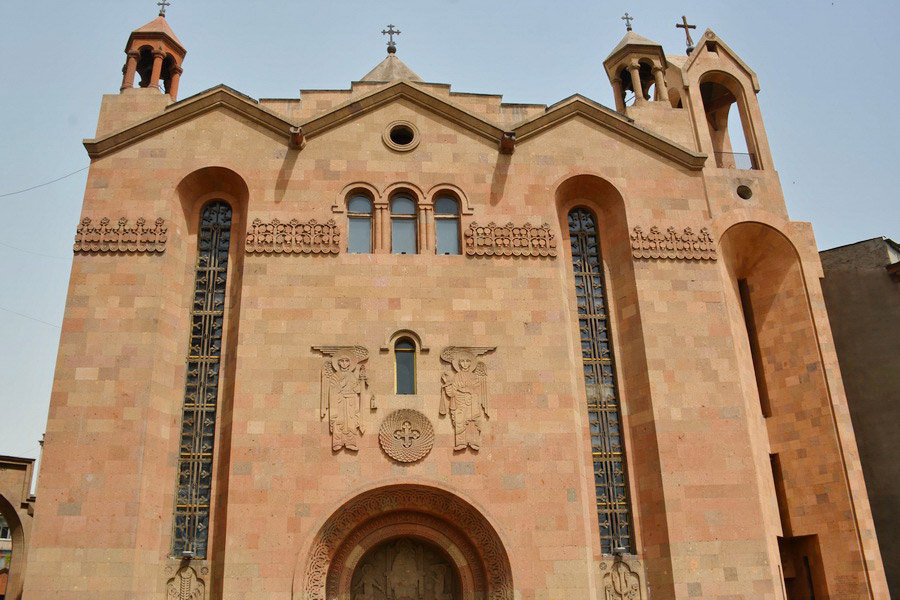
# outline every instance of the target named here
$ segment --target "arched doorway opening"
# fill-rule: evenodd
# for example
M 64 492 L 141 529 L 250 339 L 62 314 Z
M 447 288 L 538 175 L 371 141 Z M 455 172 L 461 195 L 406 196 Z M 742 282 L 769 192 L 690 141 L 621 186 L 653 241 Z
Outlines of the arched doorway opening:
M 313 540 L 298 569 L 294 590 L 294 599 L 315 600 L 334 599 L 351 600 L 513 600 L 513 590 L 511 569 L 507 553 L 496 531 L 478 510 L 454 494 L 437 488 L 415 485 L 393 485 L 374 489 L 359 495 L 343 505 L 327 520 Z
M 15 600 L 21 599 L 25 556 L 25 543 L 24 532 L 21 521 L 12 505 L 4 496 L 0 495 L 0 599 Z
M 453 560 L 438 546 L 414 537 L 401 537 L 383 542 L 368 551 L 355 567 L 350 584 L 350 599 L 355 600 L 462 600 L 460 577 Z

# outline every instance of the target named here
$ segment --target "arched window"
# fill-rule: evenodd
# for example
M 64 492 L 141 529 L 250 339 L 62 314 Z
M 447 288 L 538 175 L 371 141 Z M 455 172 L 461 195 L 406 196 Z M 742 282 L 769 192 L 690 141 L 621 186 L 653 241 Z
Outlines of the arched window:
M 701 79 L 700 90 L 717 167 L 733 169 L 756 170 L 761 168 L 759 162 L 746 103 L 741 94 L 740 84 L 729 76 L 719 73 L 709 73 Z
M 349 232 L 348 247 L 348 253 L 372 253 L 372 218 L 373 208 L 372 201 L 366 196 L 358 195 L 352 197 L 348 202 L 348 228 Z
M 625 452 L 621 429 L 621 416 L 610 327 L 599 235 L 593 214 L 585 208 L 575 208 L 568 214 L 568 220 L 581 346 L 594 476 L 602 554 L 613 554 L 621 548 L 630 553 L 633 547 L 630 507 L 626 477 Z
M 391 202 L 392 254 L 417 254 L 417 233 L 416 204 L 408 195 L 398 195 L 393 198 Z
M 201 559 L 206 558 L 209 524 L 216 420 L 218 399 L 220 364 L 224 327 L 228 261 L 232 220 L 232 207 L 222 200 L 215 200 L 204 206 L 200 216 L 194 290 L 192 294 L 186 379 L 177 471 L 177 482 L 172 553 L 177 558 L 188 556 Z
M 435 201 L 434 209 L 436 236 L 436 253 L 443 255 L 460 255 L 459 230 L 460 221 L 459 216 L 459 201 L 450 195 L 438 197 Z
M 408 338 L 402 338 L 396 341 L 394 348 L 395 352 L 395 368 L 396 394 L 409 395 L 416 393 L 416 366 L 415 357 L 416 345 Z

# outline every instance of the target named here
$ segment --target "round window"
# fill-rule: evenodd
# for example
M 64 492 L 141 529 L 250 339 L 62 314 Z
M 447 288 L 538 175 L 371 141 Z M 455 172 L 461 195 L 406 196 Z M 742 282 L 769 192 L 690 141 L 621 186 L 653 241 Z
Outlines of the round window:
M 413 149 L 419 144 L 419 133 L 415 125 L 407 121 L 396 121 L 389 124 L 384 131 L 383 139 L 386 145 L 390 148 L 397 151 L 408 151 Z
M 739 197 L 746 200 L 751 198 L 753 194 L 751 188 L 745 185 L 738 186 L 736 191 Z

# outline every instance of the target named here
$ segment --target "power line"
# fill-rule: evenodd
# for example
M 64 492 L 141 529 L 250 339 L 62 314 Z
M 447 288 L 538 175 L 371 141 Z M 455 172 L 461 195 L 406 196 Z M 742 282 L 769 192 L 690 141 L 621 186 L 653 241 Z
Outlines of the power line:
M 39 319 L 1 307 L 0 306 L 0 311 L 2 311 L 16 315 L 27 319 L 48 325 L 56 328 L 61 330 L 61 326 Z
M 71 256 L 65 257 L 46 254 L 35 252 L 22 248 L 17 247 L 6 243 L 0 242 L 0 246 L 6 247 L 11 249 L 36 256 L 57 259 L 66 260 L 70 260 L 73 258 Z
M 67 178 L 88 169 L 89 165 L 80 169 L 68 174 L 53 180 L 20 190 L 8 193 L 0 194 L 0 198 L 6 197 L 14 195 L 19 194 L 49 185 Z

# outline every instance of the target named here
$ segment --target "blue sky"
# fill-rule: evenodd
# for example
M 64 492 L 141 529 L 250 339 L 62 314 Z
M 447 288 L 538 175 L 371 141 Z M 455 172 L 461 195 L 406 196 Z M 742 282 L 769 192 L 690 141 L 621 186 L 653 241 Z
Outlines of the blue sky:
M 900 154 L 900 118 L 896 107 L 900 94 L 896 67 L 900 3 L 885 1 L 684 1 L 677 4 L 648 0 L 559 2 L 475 0 L 292 1 L 172 0 L 167 20 L 188 50 L 179 94 L 183 98 L 222 82 L 253 97 L 296 97 L 299 89 L 342 89 L 366 73 L 386 55 L 382 29 L 391 22 L 401 30 L 398 55 L 425 80 L 452 84 L 455 91 L 503 94 L 506 101 L 551 104 L 576 92 L 613 107 L 612 93 L 600 63 L 625 33 L 621 15 L 632 14 L 635 32 L 663 44 L 667 53 L 683 53 L 684 33 L 674 27 L 684 13 L 701 31 L 709 26 L 758 73 L 762 89 L 758 99 L 792 219 L 812 222 L 820 249 L 879 236 L 900 237 L 900 214 L 893 162 Z M 153 0 L 99 0 L 89 3 L 48 0 L 7 6 L 0 27 L 0 195 L 42 183 L 89 165 L 81 140 L 93 136 L 102 93 L 118 93 L 128 33 L 157 16 Z M 83 171 L 60 182 L 25 193 L 0 198 L 4 212 L 0 230 L 0 455 L 36 456 L 45 424 L 71 262 L 71 250 L 87 173 Z

